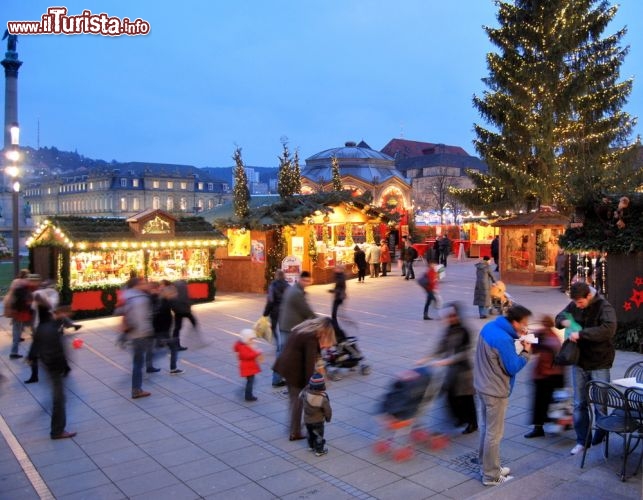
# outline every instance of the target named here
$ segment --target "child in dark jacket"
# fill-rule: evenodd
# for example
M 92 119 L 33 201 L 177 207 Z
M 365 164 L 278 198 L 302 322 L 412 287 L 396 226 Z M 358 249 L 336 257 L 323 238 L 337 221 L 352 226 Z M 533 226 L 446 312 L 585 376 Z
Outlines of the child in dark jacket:
M 326 442 L 324 438 L 324 422 L 330 422 L 332 415 L 332 410 L 326 390 L 324 378 L 322 374 L 316 372 L 311 377 L 309 381 L 309 385 L 301 391 L 300 396 L 303 404 L 304 422 L 306 426 L 308 443 L 311 451 L 314 451 L 316 456 L 321 456 L 327 453 L 328 449 L 324 446 Z
M 256 401 L 257 399 L 253 394 L 253 388 L 255 375 L 261 371 L 259 364 L 263 358 L 261 351 L 254 347 L 254 342 L 256 338 L 255 332 L 251 329 L 243 329 L 240 334 L 240 339 L 234 344 L 234 351 L 237 353 L 239 361 L 240 375 L 246 378 L 245 397 L 245 401 Z

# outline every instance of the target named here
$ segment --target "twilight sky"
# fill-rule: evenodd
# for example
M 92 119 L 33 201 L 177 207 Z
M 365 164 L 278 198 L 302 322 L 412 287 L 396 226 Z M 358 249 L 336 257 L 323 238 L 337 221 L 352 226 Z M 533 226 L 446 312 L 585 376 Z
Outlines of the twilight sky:
M 69 0 L 65 2 L 2 0 L 2 24 L 15 20 L 38 21 L 51 5 L 64 5 L 72 16 L 87 10 L 120 18 L 141 19 L 150 23 L 150 34 L 139 36 L 57 35 L 19 36 L 18 54 L 23 63 L 19 75 L 19 116 L 22 146 L 54 146 L 96 159 L 188 164 L 198 166 L 230 166 L 235 145 L 242 147 L 245 165 L 277 166 L 281 137 L 288 137 L 290 149 L 298 149 L 302 159 L 350 140 L 364 140 L 378 151 L 393 137 L 460 146 L 473 155 L 473 122 L 482 122 L 472 104 L 472 96 L 485 90 L 480 78 L 487 75 L 485 56 L 492 48 L 481 25 L 496 25 L 494 0 L 323 0 L 187 0 L 183 2 L 160 2 L 156 0 Z M 625 111 L 641 118 L 632 138 L 641 133 L 643 125 L 643 0 L 621 0 L 618 15 L 603 35 L 612 34 L 626 24 L 629 30 L 624 42 L 631 50 L 622 68 L 621 79 L 634 76 L 634 88 Z

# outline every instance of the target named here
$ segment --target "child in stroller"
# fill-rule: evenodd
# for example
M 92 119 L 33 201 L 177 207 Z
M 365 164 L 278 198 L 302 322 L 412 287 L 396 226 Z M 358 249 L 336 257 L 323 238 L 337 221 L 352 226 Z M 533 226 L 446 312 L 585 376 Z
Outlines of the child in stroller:
M 433 398 L 441 385 L 437 379 L 435 370 L 425 366 L 403 372 L 392 384 L 381 403 L 379 410 L 385 435 L 375 443 L 374 451 L 379 454 L 391 453 L 394 460 L 399 461 L 408 460 L 414 456 L 413 443 L 423 443 L 428 447 L 434 449 L 443 449 L 448 443 L 447 438 L 441 434 L 432 434 L 425 430 L 416 427 L 417 418 L 422 412 L 423 406 Z
M 498 280 L 492 285 L 490 289 L 490 293 L 492 301 L 492 306 L 490 312 L 495 312 L 498 314 L 505 314 L 508 309 L 512 306 L 512 301 L 510 295 L 506 291 L 506 286 L 503 281 Z
M 345 332 L 337 325 L 335 332 L 337 343 L 336 345 L 324 351 L 322 355 L 328 377 L 332 380 L 339 380 L 339 369 L 344 368 L 354 370 L 356 366 L 360 365 L 359 369 L 362 375 L 368 375 L 370 372 L 370 365 L 363 363 L 364 357 L 358 346 L 357 338 L 352 336 L 346 336 Z

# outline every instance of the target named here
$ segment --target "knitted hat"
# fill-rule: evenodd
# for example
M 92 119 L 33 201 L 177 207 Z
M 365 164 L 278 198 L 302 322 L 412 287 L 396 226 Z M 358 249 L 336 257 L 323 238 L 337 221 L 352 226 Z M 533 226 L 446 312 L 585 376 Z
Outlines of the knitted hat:
M 250 340 L 255 339 L 256 339 L 256 334 L 254 330 L 252 329 L 243 329 L 240 333 L 240 339 L 244 344 L 249 342 Z
M 309 389 L 316 391 L 323 391 L 326 389 L 324 376 L 316 371 L 311 377 L 309 381 Z

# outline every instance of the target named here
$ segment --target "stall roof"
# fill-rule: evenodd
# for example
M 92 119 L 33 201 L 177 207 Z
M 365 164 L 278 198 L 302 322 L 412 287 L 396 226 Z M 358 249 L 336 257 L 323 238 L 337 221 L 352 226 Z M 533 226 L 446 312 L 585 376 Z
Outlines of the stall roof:
M 381 217 L 384 222 L 391 220 L 391 216 L 381 209 L 372 206 L 369 199 L 363 196 L 354 197 L 349 191 L 330 191 L 305 195 L 299 195 L 283 199 L 271 204 L 252 208 L 250 214 L 247 218 L 241 219 L 235 217 L 215 219 L 214 224 L 220 227 L 246 227 L 252 229 L 260 229 L 270 226 L 283 226 L 303 223 L 305 219 L 313 215 L 316 211 L 327 213 L 332 211 L 331 207 L 346 203 L 351 204 L 360 209 L 368 207 L 367 215 L 374 218 Z
M 56 216 L 48 219 L 50 224 L 60 229 L 72 241 L 85 241 L 90 242 L 127 240 L 137 236 L 131 227 L 130 223 L 141 218 L 135 216 L 129 219 L 118 218 L 67 216 Z M 191 239 L 198 238 L 219 239 L 226 240 L 224 235 L 201 217 L 194 217 L 176 218 L 168 216 L 175 220 L 174 239 Z
M 566 226 L 570 220 L 568 216 L 552 211 L 537 211 L 523 214 L 518 214 L 504 219 L 500 219 L 490 225 L 495 226 L 520 226 L 543 225 L 561 225 Z

